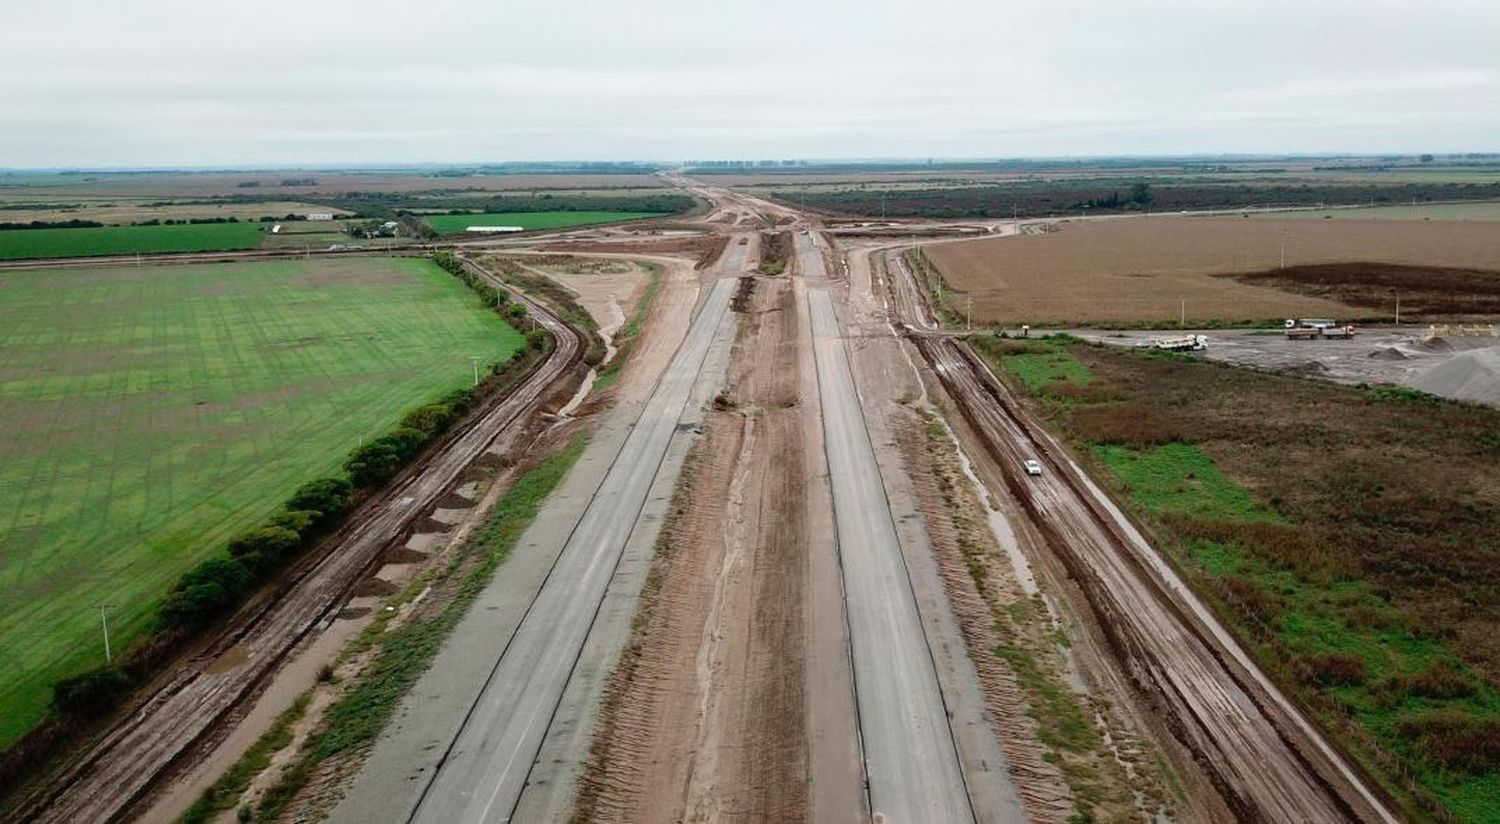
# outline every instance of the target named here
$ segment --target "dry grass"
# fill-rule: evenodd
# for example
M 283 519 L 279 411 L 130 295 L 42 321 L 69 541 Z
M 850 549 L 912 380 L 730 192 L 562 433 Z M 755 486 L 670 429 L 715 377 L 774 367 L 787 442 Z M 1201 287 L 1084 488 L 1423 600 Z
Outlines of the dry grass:
M 1212 275 L 1276 269 L 1284 243 L 1287 265 L 1368 261 L 1434 267 L 1500 269 L 1500 249 L 1493 228 L 1484 223 L 1427 221 L 1250 220 L 1236 217 L 1174 217 L 1063 223 L 1058 232 L 933 245 L 925 252 L 954 290 L 973 293 L 975 320 L 992 323 L 1175 324 L 1185 300 L 1188 324 L 1307 316 L 1360 317 L 1370 312 L 1335 300 L 1289 292 Z
M 1393 293 L 1401 296 L 1403 316 L 1414 320 L 1500 315 L 1500 271 L 1462 268 L 1375 263 L 1332 263 L 1301 265 L 1231 276 L 1242 282 L 1257 285 L 1270 285 L 1290 291 L 1384 312 L 1393 308 Z

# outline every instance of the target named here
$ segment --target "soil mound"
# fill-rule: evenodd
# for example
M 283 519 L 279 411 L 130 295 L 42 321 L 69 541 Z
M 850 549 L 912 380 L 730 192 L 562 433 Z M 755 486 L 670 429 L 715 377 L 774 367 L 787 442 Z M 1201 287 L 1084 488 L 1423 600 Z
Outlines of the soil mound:
M 1396 347 L 1392 346 L 1390 347 L 1382 347 L 1371 352 L 1367 357 L 1380 360 L 1407 360 L 1408 356 L 1403 351 Z
M 1488 348 L 1471 350 L 1455 356 L 1423 373 L 1414 383 L 1415 387 L 1433 394 L 1500 407 L 1500 345 Z

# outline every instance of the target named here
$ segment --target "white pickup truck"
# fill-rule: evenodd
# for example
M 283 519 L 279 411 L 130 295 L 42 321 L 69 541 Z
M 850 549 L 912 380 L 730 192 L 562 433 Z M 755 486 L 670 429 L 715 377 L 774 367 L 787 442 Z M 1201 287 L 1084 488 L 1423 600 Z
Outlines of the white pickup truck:
M 1042 473 L 1042 468 L 1039 462 L 1033 459 L 1029 459 L 1024 462 L 1024 467 L 1027 474 L 1031 476 L 1040 476 Z

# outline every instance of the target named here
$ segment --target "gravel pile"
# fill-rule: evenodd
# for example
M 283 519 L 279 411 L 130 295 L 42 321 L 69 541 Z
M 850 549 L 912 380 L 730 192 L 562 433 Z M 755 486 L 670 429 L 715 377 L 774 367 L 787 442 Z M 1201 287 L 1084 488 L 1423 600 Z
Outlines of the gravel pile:
M 1491 346 L 1458 354 L 1420 375 L 1414 383 L 1415 388 L 1441 396 L 1496 406 L 1500 406 L 1500 346 Z

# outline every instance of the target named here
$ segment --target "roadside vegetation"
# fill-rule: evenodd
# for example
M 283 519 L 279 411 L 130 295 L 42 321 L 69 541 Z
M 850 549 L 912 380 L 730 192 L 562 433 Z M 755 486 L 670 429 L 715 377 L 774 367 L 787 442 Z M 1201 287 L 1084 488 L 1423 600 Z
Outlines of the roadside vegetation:
M 784 231 L 760 232 L 761 248 L 761 261 L 757 272 L 763 275 L 779 275 L 784 273 L 788 260 L 792 253 L 792 242 L 790 232 Z
M 1182 356 L 1086 345 L 1069 338 L 1021 341 L 984 336 L 973 343 L 1113 485 L 1132 512 L 1263 665 L 1420 820 L 1493 821 L 1500 817 L 1500 594 L 1500 558 L 1494 551 L 1494 536 L 1500 533 L 1500 410 L 1443 401 L 1416 391 L 1356 388 L 1244 370 Z
M 281 771 L 265 794 L 242 814 L 242 819 L 268 823 L 279 820 L 317 771 L 332 760 L 359 756 L 367 752 L 414 684 L 428 668 L 444 642 L 503 563 L 548 496 L 560 484 L 587 444 L 587 437 L 579 434 L 557 452 L 521 475 L 498 502 L 487 520 L 441 570 L 418 577 L 393 599 L 399 618 L 384 610 L 345 651 L 345 655 L 368 654 L 368 661 L 348 681 L 293 759 Z M 221 792 L 210 791 L 202 802 L 223 811 L 241 802 L 233 787 L 249 785 L 237 776 L 265 769 L 258 760 L 232 769 Z M 286 746 L 273 730 L 262 740 L 272 752 Z M 430 596 L 416 600 L 425 591 Z
M 614 334 L 612 343 L 616 349 L 615 357 L 597 375 L 593 388 L 593 392 L 601 392 L 611 387 L 619 377 L 633 350 L 640 333 L 661 288 L 663 273 L 661 265 L 646 261 L 636 263 L 645 272 L 647 280 L 625 322 Z
M 550 344 L 550 337 L 497 322 L 486 306 L 525 326 L 487 284 L 477 284 L 480 301 L 457 294 L 440 266 L 414 259 L 366 259 L 339 264 L 298 262 L 174 268 L 142 276 L 134 270 L 28 272 L 5 276 L 32 290 L 12 326 L 18 375 L 9 388 L 35 406 L 38 417 L 16 417 L 13 432 L 42 424 L 32 441 L 45 447 L 24 453 L 32 467 L 5 465 L 53 497 L 27 498 L 32 512 L 48 513 L 53 547 L 19 521 L 4 525 L 7 571 L 29 575 L 37 596 L 12 599 L 0 614 L 0 625 L 25 642 L 6 651 L 11 660 L 24 661 L 2 685 L 5 752 L 0 776 L 23 772 L 123 701 L 186 643 L 207 630 L 341 522 L 342 516 L 464 416 L 479 397 L 512 383 Z M 156 328 L 127 362 L 89 384 L 117 388 L 116 394 L 80 395 L 70 376 L 52 376 L 46 364 L 75 355 L 24 324 L 49 322 L 44 310 L 60 277 L 70 288 L 68 344 L 87 352 L 92 340 L 114 348 L 134 330 Z M 137 434 L 114 427 L 79 440 L 48 422 L 77 418 L 69 406 L 102 406 L 117 420 L 139 420 L 148 427 Z M 210 349 L 155 345 L 166 330 L 192 329 L 199 322 Z M 87 639 L 98 637 L 97 604 L 111 602 L 112 664 Z M 149 423 L 183 417 L 181 407 L 191 412 L 172 438 Z M 470 353 L 491 364 L 486 381 L 473 385 Z M 93 518 L 81 518 L 73 507 L 96 498 L 106 499 Z M 54 682 L 48 721 L 15 743 L 47 710 L 48 684 Z M 101 441 L 111 444 L 112 465 L 91 448 Z M 268 393 L 279 399 L 276 404 L 238 402 Z M 35 483 L 42 466 L 55 474 L 51 485 Z M 423 394 L 436 398 L 416 408 L 404 408 Z M 70 461 L 93 469 L 75 474 Z

